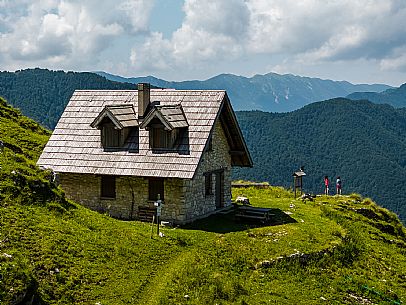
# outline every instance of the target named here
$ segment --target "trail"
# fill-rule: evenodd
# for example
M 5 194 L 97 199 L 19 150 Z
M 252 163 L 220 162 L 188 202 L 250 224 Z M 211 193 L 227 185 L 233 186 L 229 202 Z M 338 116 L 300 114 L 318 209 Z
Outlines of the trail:
M 153 278 L 140 294 L 141 298 L 138 300 L 138 304 L 149 305 L 154 305 L 160 303 L 160 295 L 170 286 L 171 282 L 174 277 L 182 272 L 182 268 L 187 264 L 193 263 L 194 259 L 194 255 L 197 249 L 195 247 L 191 247 L 182 252 L 174 257 L 169 262 L 165 264 L 156 272 L 154 272 Z

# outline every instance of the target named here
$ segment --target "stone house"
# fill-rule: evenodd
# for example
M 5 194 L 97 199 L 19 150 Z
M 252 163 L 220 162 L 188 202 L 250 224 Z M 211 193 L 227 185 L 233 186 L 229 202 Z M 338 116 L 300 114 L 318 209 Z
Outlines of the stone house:
M 61 185 L 68 198 L 97 211 L 107 212 L 114 217 L 125 219 L 141 219 L 145 209 L 153 209 L 155 201 L 159 198 L 163 200 L 161 219 L 178 223 L 186 223 L 213 213 L 231 204 L 231 166 L 252 167 L 252 161 L 226 92 L 219 90 L 192 90 L 150 89 L 149 84 L 138 84 L 138 90 L 123 91 L 93 90 L 79 90 L 75 91 L 37 163 L 41 167 L 49 168 L 59 174 Z

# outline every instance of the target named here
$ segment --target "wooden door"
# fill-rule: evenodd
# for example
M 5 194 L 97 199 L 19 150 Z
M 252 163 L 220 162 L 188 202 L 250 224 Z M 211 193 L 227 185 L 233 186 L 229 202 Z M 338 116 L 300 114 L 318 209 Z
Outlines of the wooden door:
M 215 192 L 216 208 L 220 208 L 224 207 L 224 172 L 222 171 L 218 171 L 220 172 L 216 172 L 216 178 L 215 184 L 216 182 Z

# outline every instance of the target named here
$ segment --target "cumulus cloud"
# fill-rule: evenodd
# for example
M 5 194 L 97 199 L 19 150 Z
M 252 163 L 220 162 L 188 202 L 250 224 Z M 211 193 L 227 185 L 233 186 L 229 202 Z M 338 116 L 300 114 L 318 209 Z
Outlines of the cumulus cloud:
M 181 27 L 173 33 L 171 39 L 164 39 L 160 33 L 152 33 L 151 35 L 142 46 L 135 46 L 132 50 L 132 61 L 135 66 L 141 69 L 148 67 L 156 68 L 160 67 L 166 69 L 169 67 L 173 68 L 187 65 L 192 69 L 200 65 L 204 65 L 208 60 L 227 58 L 237 58 L 243 51 L 244 40 L 248 36 L 249 24 L 249 13 L 245 1 L 241 0 L 217 1 L 207 1 L 191 0 L 185 2 L 184 11 L 186 16 Z
M 37 64 L 53 62 L 66 66 L 75 66 L 80 67 L 82 63 L 94 64 L 101 52 L 111 47 L 116 39 L 124 35 L 132 35 L 147 31 L 149 14 L 154 2 L 146 0 L 104 1 L 89 0 L 85 1 L 75 0 L 69 1 L 57 0 L 26 1 L 0 1 L 0 51 L 3 56 L 3 61 L 14 62 L 18 64 L 31 63 L 35 62 Z
M 132 52 L 135 58 L 134 65 L 145 68 L 150 65 L 157 69 L 187 65 L 191 67 L 216 60 L 232 60 L 239 57 L 255 56 L 259 54 L 278 55 L 282 54 L 291 62 L 308 64 L 322 62 L 351 61 L 364 58 L 376 61 L 383 61 L 382 66 L 388 68 L 401 61 L 401 56 L 397 61 L 393 57 L 393 50 L 406 47 L 406 2 L 399 0 L 378 1 L 374 0 L 347 0 L 335 1 L 313 0 L 234 0 L 230 1 L 212 0 L 208 1 L 186 0 L 183 8 L 186 16 L 181 27 L 175 31 L 170 39 L 163 39 L 159 33 L 153 33 L 144 44 L 135 46 Z
M 370 62 L 386 71 L 394 70 L 405 71 L 406 29 L 406 2 L 402 0 L 331 0 L 226 0 L 185 0 L 183 6 L 184 18 L 178 29 L 169 36 L 156 30 L 150 32 L 151 16 L 156 0 L 118 0 L 112 1 L 86 0 L 18 0 L 14 1 L 0 0 L 0 66 L 10 69 L 28 66 L 40 66 L 82 70 L 108 69 L 112 72 L 128 74 L 166 72 L 192 75 L 195 71 L 208 71 L 208 67 L 217 66 L 225 67 L 226 62 L 230 67 L 238 61 L 252 64 L 252 58 L 261 58 L 263 69 L 274 67 L 280 71 L 293 72 L 292 67 L 298 71 L 301 67 L 323 65 L 330 63 Z M 200 76 L 205 73 L 194 73 Z
M 386 58 L 381 61 L 381 66 L 382 70 L 387 71 L 395 71 L 406 72 L 406 44 L 405 46 L 398 48 L 394 50 L 392 56 L 390 56 Z

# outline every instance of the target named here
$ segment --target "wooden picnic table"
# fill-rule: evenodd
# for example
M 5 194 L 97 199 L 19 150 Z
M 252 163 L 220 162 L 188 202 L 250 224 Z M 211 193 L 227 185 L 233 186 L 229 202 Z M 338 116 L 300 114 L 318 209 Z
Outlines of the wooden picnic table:
M 239 206 L 235 215 L 236 220 L 251 220 L 255 221 L 255 220 L 259 221 L 263 223 L 267 222 L 273 214 L 270 213 L 271 209 L 248 206 Z

